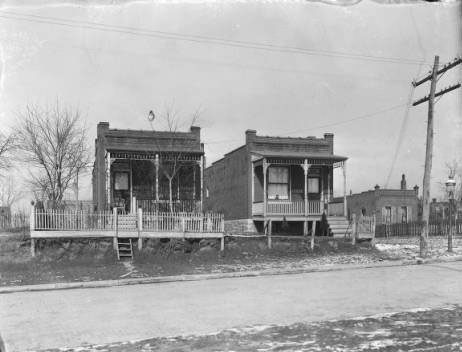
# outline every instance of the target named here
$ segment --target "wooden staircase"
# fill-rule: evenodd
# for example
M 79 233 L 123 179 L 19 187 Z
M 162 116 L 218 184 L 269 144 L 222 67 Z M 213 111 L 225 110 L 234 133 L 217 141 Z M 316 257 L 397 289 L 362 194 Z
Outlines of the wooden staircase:
M 346 237 L 350 237 L 352 232 L 352 228 L 350 223 L 346 217 L 340 216 L 328 216 L 327 219 L 329 226 L 334 238 Z
M 117 252 L 118 260 L 124 259 L 128 259 L 132 260 L 133 259 L 133 255 L 132 242 L 131 238 L 122 238 L 118 237 L 117 240 Z

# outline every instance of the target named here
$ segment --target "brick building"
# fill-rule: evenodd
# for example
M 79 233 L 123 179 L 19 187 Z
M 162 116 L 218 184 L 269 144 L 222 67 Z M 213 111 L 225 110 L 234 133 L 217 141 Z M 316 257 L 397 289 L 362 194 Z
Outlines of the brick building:
M 355 213 L 357 217 L 361 215 L 370 216 L 376 215 L 376 224 L 408 222 L 418 220 L 420 215 L 420 201 L 418 197 L 419 186 L 416 186 L 412 189 L 407 189 L 405 177 L 403 174 L 400 189 L 381 189 L 377 184 L 373 190 L 347 195 L 347 200 L 348 216 L 350 217 Z
M 200 127 L 191 127 L 189 132 L 175 132 L 120 129 L 109 129 L 109 122 L 100 122 L 97 127 L 97 137 L 95 141 L 95 159 L 92 176 L 93 196 L 93 201 L 97 210 L 104 210 L 116 207 L 122 208 L 129 213 L 139 207 L 146 211 L 167 211 L 170 207 L 170 193 L 173 201 L 172 208 L 177 211 L 202 211 L 204 152 L 200 137 Z
M 325 134 L 323 138 L 308 137 L 300 138 L 258 136 L 256 130 L 247 130 L 245 134 L 245 144 L 229 153 L 206 169 L 204 178 L 206 193 L 204 204 L 206 210 L 224 213 L 227 232 L 257 232 L 269 231 L 277 232 L 283 228 L 295 234 L 306 234 L 311 230 L 315 231 L 322 214 L 332 199 L 333 193 L 333 168 L 342 167 L 345 175 L 346 157 L 334 155 L 334 134 Z M 342 203 L 339 215 L 345 215 L 346 209 Z

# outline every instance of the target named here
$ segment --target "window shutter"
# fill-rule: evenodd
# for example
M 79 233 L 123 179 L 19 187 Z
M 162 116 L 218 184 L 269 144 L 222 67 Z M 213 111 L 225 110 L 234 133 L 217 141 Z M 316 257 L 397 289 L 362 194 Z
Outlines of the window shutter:
M 408 206 L 407 209 L 407 221 L 409 222 L 413 221 L 412 212 L 412 207 Z

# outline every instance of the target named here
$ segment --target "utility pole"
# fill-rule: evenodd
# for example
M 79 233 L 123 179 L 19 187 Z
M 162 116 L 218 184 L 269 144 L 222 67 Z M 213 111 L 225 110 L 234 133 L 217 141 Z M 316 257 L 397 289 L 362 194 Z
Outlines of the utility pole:
M 428 246 L 429 206 L 430 194 L 430 183 L 432 163 L 433 147 L 433 121 L 434 113 L 435 97 L 444 95 L 444 94 L 461 87 L 460 83 L 446 88 L 436 93 L 436 85 L 438 76 L 461 63 L 462 63 L 462 58 L 457 58 L 450 63 L 445 65 L 440 69 L 438 69 L 439 63 L 439 56 L 435 56 L 433 68 L 431 72 L 421 80 L 412 82 L 413 86 L 416 87 L 428 81 L 431 81 L 429 95 L 414 102 L 412 106 L 416 106 L 424 102 L 428 101 L 428 120 L 427 127 L 426 150 L 424 176 L 423 180 L 422 211 L 423 228 L 422 228 L 420 236 L 420 257 L 423 258 L 427 256 Z

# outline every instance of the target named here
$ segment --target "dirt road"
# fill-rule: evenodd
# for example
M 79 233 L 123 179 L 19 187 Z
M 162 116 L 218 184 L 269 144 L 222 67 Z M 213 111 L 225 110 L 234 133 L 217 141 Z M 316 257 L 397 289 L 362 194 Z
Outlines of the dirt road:
M 446 304 L 462 304 L 462 262 L 445 264 L 379 268 L 303 274 L 142 285 L 105 288 L 6 294 L 0 296 L 0 333 L 9 351 L 79 346 L 86 343 L 100 344 L 162 336 L 209 333 L 232 327 L 260 324 L 285 324 L 352 317 L 424 307 L 438 307 Z

